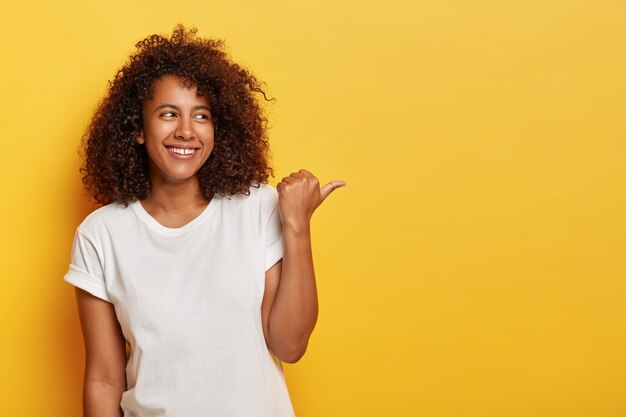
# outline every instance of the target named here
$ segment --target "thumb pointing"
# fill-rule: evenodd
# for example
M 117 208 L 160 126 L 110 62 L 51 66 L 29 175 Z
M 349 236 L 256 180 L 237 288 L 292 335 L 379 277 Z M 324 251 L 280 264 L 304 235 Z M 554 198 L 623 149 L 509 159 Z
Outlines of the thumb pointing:
M 338 188 L 345 186 L 347 184 L 343 181 L 339 180 L 334 180 L 322 187 L 320 191 L 321 197 L 323 202 L 330 194 L 331 192 Z

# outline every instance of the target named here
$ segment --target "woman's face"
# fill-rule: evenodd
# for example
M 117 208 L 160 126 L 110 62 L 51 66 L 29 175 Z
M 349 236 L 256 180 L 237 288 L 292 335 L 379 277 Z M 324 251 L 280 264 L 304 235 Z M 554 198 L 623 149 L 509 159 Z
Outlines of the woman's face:
M 183 87 L 180 77 L 169 75 L 158 79 L 155 83 L 152 99 L 143 105 L 143 129 L 140 133 L 139 140 L 144 142 L 150 161 L 150 170 L 152 182 L 158 181 L 173 184 L 196 180 L 196 175 L 201 166 L 206 162 L 214 147 L 214 127 L 210 111 L 209 103 L 206 97 L 198 96 L 196 85 L 189 88 Z

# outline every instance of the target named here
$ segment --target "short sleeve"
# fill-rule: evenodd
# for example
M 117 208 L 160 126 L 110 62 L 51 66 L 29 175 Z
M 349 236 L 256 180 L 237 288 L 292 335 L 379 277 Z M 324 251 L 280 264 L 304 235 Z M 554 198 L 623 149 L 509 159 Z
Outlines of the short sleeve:
M 64 277 L 64 281 L 69 283 L 88 292 L 93 295 L 106 301 L 111 302 L 106 288 L 103 270 L 100 258 L 94 245 L 77 229 L 72 248 L 70 265 L 68 270 Z
M 267 184 L 267 191 L 264 196 L 263 207 L 265 213 L 267 213 L 265 231 L 265 271 L 269 270 L 277 262 L 282 259 L 284 250 L 282 232 L 282 225 L 278 205 L 278 193 L 276 189 Z

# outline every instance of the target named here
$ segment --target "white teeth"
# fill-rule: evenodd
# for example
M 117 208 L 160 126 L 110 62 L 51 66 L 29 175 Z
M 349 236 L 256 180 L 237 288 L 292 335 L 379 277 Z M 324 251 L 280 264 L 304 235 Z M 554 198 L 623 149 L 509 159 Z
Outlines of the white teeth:
M 187 155 L 195 153 L 197 149 L 189 149 L 169 147 L 168 150 L 173 153 L 184 155 Z

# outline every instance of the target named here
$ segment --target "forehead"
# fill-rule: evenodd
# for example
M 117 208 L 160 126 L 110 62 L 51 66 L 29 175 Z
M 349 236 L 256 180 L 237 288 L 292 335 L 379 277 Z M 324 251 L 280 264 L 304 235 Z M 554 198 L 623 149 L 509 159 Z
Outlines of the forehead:
M 190 82 L 180 77 L 173 75 L 166 75 L 156 80 L 153 84 L 150 99 L 144 104 L 170 102 L 173 104 L 179 103 L 208 104 L 208 101 L 204 94 L 198 91 L 197 85 Z

